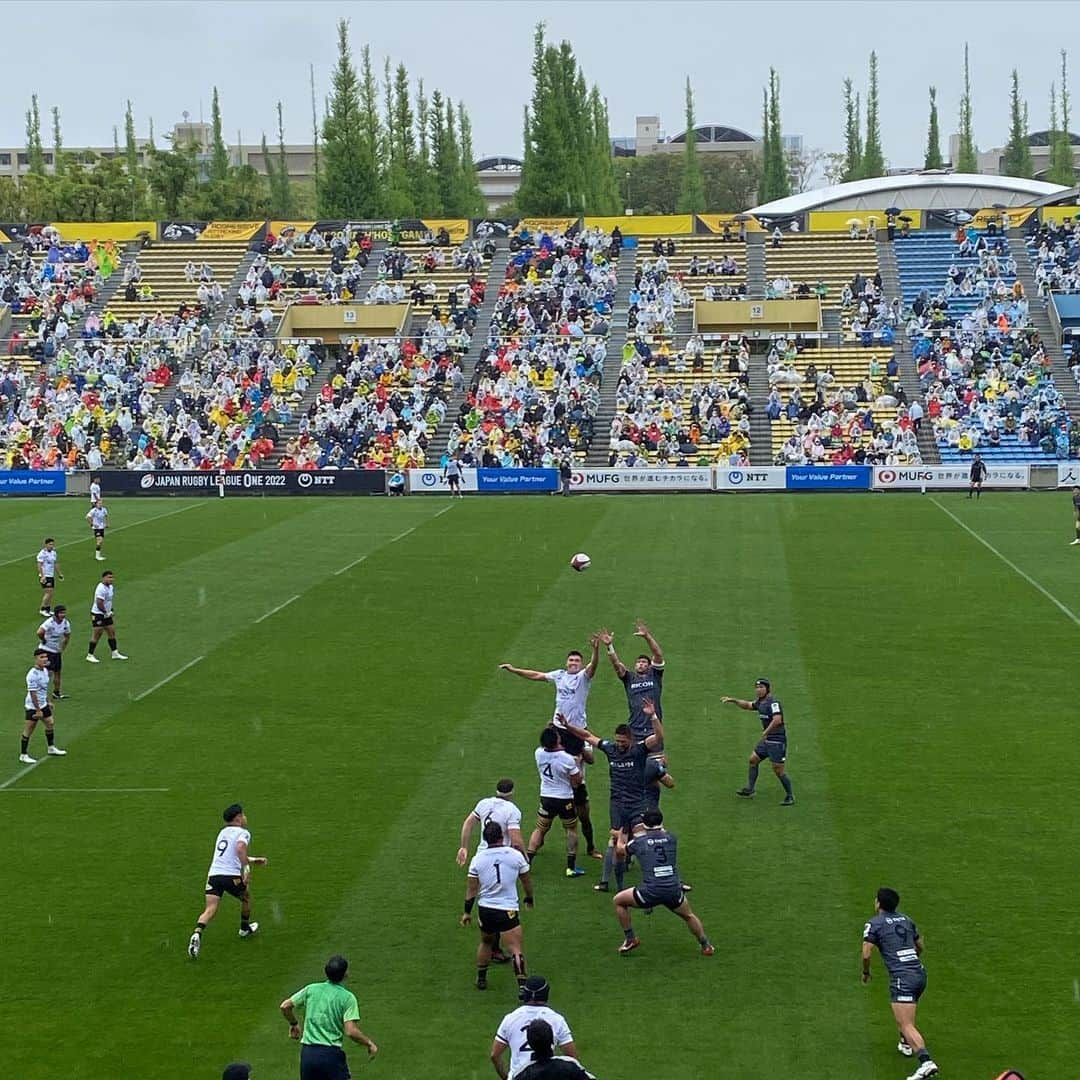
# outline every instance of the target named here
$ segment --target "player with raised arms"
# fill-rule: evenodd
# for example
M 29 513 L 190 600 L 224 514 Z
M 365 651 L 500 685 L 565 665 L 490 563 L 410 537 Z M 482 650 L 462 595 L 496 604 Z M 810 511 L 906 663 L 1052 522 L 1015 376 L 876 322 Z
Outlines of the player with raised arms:
M 568 652 L 564 668 L 544 672 L 516 667 L 507 663 L 500 664 L 501 669 L 532 681 L 545 681 L 554 684 L 556 691 L 553 724 L 560 715 L 566 722 L 587 730 L 587 700 L 598 665 L 600 640 L 598 634 L 590 638 L 591 654 L 589 662 L 586 666 L 581 652 L 574 650 Z M 582 775 L 582 783 L 575 788 L 574 799 L 586 843 L 587 855 L 600 860 L 603 856 L 595 847 L 588 790 L 584 780 L 584 765 L 591 763 L 591 753 L 587 753 L 584 743 L 564 733 L 561 746 L 578 760 Z

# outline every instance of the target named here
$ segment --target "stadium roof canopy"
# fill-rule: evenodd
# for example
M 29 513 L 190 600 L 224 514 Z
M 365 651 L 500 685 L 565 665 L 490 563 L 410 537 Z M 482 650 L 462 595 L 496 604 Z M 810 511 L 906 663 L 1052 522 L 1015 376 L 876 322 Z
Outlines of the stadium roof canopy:
M 911 210 L 954 209 L 980 210 L 998 205 L 1008 207 L 1025 206 L 1047 196 L 1056 196 L 1068 190 L 1062 186 L 1039 181 L 1000 176 L 929 171 L 853 181 L 798 194 L 754 207 L 752 213 L 767 216 L 793 215 L 812 210 L 882 210 L 893 206 Z
M 743 130 L 725 125 L 708 124 L 694 127 L 696 142 L 753 142 L 757 141 L 755 136 Z M 673 143 L 685 143 L 688 132 L 684 131 L 672 137 L 669 141 Z

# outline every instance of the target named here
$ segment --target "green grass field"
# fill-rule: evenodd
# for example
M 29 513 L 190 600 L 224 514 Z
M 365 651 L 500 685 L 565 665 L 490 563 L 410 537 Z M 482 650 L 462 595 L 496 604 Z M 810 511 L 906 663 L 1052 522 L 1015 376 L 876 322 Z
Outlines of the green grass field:
M 337 950 L 347 954 L 365 1028 L 383 1048 L 371 1066 L 353 1051 L 354 1075 L 417 1080 L 495 1076 L 486 1058 L 497 1020 L 516 1003 L 511 971 L 493 967 L 488 994 L 473 990 L 475 930 L 458 927 L 465 878 L 454 862 L 460 820 L 503 774 L 515 777 L 527 829 L 535 812 L 534 744 L 551 711 L 552 689 L 500 673 L 500 661 L 549 669 L 605 623 L 627 656 L 634 617 L 647 618 L 669 659 L 664 705 L 675 790 L 663 798 L 695 906 L 719 951 L 703 959 L 680 921 L 663 911 L 635 921 L 644 947 L 624 958 L 609 899 L 592 892 L 598 862 L 578 881 L 563 878 L 559 837 L 535 861 L 537 909 L 524 918 L 529 968 L 548 977 L 588 1067 L 602 1080 L 689 1078 L 901 1079 L 914 1067 L 897 1055 L 882 967 L 868 988 L 858 982 L 860 934 L 879 884 L 893 885 L 924 935 L 930 981 L 919 1019 L 944 1078 L 989 1080 L 1010 1064 L 1035 1080 L 1073 1077 L 1080 994 L 1076 902 L 1077 621 L 947 515 L 945 506 L 1071 612 L 1080 612 L 1079 557 L 1067 495 L 988 494 L 978 503 L 946 495 L 823 496 L 404 499 L 114 500 L 107 563 L 94 562 L 81 499 L 0 503 L 0 649 L 6 738 L 0 785 L 16 777 L 18 735 L 39 599 L 33 557 L 46 533 L 57 536 L 73 632 L 57 731 L 70 756 L 46 761 L 0 791 L 4 827 L 3 1074 L 13 1078 L 214 1077 L 234 1057 L 254 1062 L 256 1080 L 295 1077 L 297 1053 L 276 1008 Z M 271 859 L 253 878 L 258 937 L 238 940 L 236 905 L 227 898 L 195 964 L 185 956 L 222 807 L 236 799 L 246 805 L 255 851 Z M 768 675 L 785 707 L 796 808 L 780 809 L 781 788 L 765 769 L 753 803 L 735 799 L 758 728 L 755 716 L 719 704 L 722 692 L 749 697 L 756 676 Z M 115 569 L 119 641 L 130 662 L 84 663 L 92 588 L 103 565 Z M 606 733 L 625 716 L 623 691 L 603 657 L 588 709 L 592 727 Z M 590 773 L 596 818 L 606 821 L 607 776 Z M 580 549 L 595 561 L 579 576 L 566 563 Z M 202 661 L 139 700 L 139 696 L 197 657 Z

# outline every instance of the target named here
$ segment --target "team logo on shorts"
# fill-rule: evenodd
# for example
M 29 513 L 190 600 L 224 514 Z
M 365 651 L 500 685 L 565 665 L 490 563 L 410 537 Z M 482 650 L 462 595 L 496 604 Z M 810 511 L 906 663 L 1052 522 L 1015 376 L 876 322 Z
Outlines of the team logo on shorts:
M 140 481 L 140 487 L 143 489 L 148 489 L 154 486 L 155 482 L 155 476 L 151 473 L 145 473 Z

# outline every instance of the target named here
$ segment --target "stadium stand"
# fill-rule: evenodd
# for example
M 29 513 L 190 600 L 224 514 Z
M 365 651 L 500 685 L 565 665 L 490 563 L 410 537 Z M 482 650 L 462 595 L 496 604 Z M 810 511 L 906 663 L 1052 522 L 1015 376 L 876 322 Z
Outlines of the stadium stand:
M 674 280 L 680 307 L 690 307 L 695 300 L 745 299 L 747 262 L 746 244 L 735 239 L 724 240 L 721 235 L 695 237 L 682 235 L 676 240 L 656 240 L 650 245 L 642 244 L 638 249 L 635 270 L 634 291 L 647 302 L 669 277 Z
M 1077 434 L 1053 379 L 1052 362 L 1037 331 L 1030 326 L 1029 302 L 1016 275 L 1017 265 L 1005 236 L 990 236 L 971 227 L 948 231 L 928 231 L 896 240 L 896 252 L 905 301 L 910 308 L 907 328 L 929 419 L 943 463 L 965 460 L 978 450 L 988 462 L 1053 461 L 1077 453 Z
M 1080 291 L 1080 230 L 1072 220 L 1059 223 L 1043 222 L 1035 233 L 1028 238 L 1027 245 L 1032 259 L 1034 276 L 1040 295 L 1046 296 L 1053 292 L 1064 292 L 1068 293 Z

